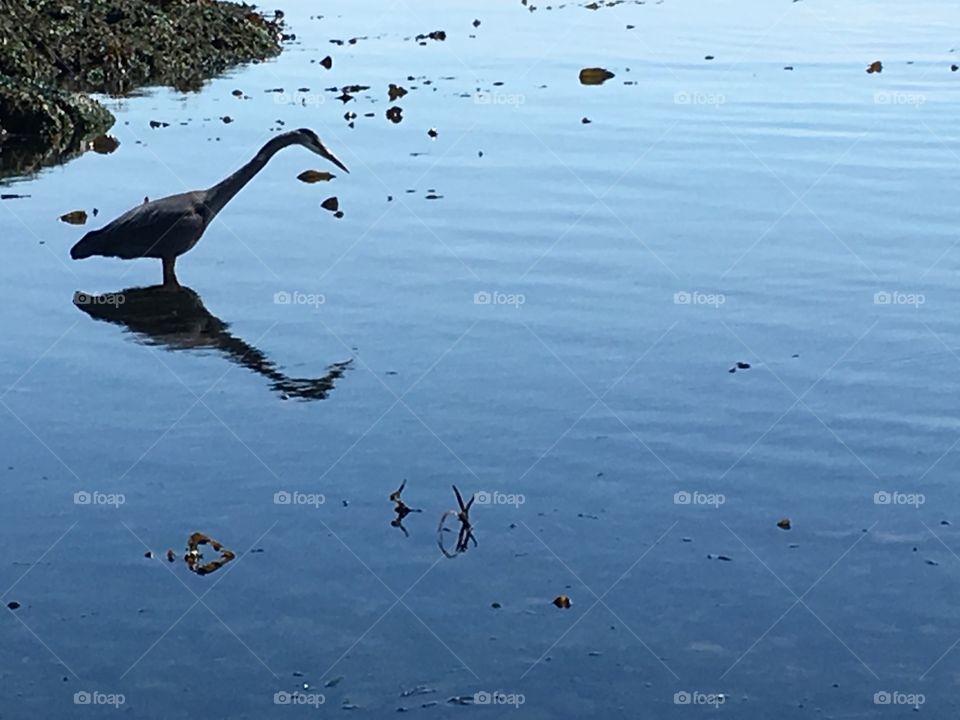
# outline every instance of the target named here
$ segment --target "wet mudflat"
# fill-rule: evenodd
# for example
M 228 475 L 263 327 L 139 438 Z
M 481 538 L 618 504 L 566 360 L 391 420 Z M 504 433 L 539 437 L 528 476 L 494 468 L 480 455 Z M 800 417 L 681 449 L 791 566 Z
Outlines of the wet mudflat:
M 0 651 L 0 707 L 11 716 L 74 716 L 77 702 L 136 717 L 284 717 L 315 712 L 379 717 L 402 708 L 414 716 L 635 717 L 858 717 L 955 712 L 960 628 L 954 608 L 960 570 L 957 504 L 958 272 L 956 7 L 943 3 L 714 2 L 423 5 L 285 3 L 289 39 L 277 60 L 240 69 L 189 94 L 163 89 L 105 102 L 118 121 L 100 150 L 4 186 L 0 212 L 6 306 L 0 324 L 2 599 L 8 608 Z M 239 194 L 177 268 L 184 291 L 159 295 L 159 261 L 69 260 L 72 243 L 146 198 L 210 186 L 235 170 L 277 132 L 310 126 L 352 171 L 332 170 L 300 147 L 283 151 Z

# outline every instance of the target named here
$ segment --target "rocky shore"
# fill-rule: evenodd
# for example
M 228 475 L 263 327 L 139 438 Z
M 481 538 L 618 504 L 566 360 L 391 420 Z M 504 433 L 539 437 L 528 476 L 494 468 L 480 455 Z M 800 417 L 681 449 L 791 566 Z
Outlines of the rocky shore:
M 0 0 L 0 175 L 28 173 L 46 165 L 60 162 L 83 150 L 88 141 L 106 132 L 114 122 L 111 113 L 88 94 L 122 95 L 145 85 L 163 85 L 185 90 L 199 89 L 205 80 L 237 64 L 262 60 L 280 53 L 282 12 L 262 13 L 252 6 L 220 0 L 78 0 L 74 4 L 51 0 Z

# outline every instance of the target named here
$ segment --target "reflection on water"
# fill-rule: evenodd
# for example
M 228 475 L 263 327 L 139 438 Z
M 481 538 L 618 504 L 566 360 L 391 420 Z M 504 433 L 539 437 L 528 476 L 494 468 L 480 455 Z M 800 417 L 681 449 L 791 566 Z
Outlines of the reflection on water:
M 23 136 L 16 136 L 4 139 L 3 150 L 0 154 L 0 179 L 13 177 L 31 176 L 46 168 L 65 163 L 89 151 L 102 155 L 113 154 L 121 144 L 115 137 L 108 135 L 101 135 L 94 138 L 65 138 L 60 145 L 51 145 L 44 140 Z
M 351 363 L 351 359 L 330 365 L 325 375 L 314 378 L 296 378 L 285 375 L 264 352 L 228 331 L 229 325 L 206 309 L 199 294 L 191 288 L 181 287 L 173 289 L 158 285 L 142 288 L 131 288 L 112 293 L 93 295 L 77 291 L 73 299 L 75 306 L 93 318 L 123 326 L 145 344 L 164 346 L 172 350 L 185 350 L 211 348 L 219 350 L 229 360 L 267 378 L 272 389 L 283 397 L 310 400 L 325 400 Z

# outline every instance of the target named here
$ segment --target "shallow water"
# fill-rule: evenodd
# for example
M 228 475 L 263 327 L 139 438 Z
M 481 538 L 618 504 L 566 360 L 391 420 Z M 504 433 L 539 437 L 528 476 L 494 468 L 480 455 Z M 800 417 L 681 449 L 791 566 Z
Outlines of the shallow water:
M 876 692 L 942 716 L 957 709 L 960 561 L 956 497 L 960 307 L 953 291 L 958 242 L 955 32 L 960 11 L 950 2 L 690 2 L 525 8 L 521 4 L 337 3 L 319 20 L 311 3 L 290 1 L 283 6 L 296 39 L 277 60 L 237 70 L 189 96 L 163 89 L 112 102 L 120 147 L 11 184 L 30 198 L 0 201 L 7 308 L 1 319 L 3 599 L 22 605 L 6 615 L 0 653 L 0 714 L 73 717 L 76 692 L 122 693 L 126 717 L 281 717 L 312 712 L 276 704 L 275 692 L 322 693 L 322 711 L 376 717 L 403 707 L 424 717 L 476 712 L 447 699 L 495 691 L 523 697 L 522 717 L 612 716 L 861 717 L 912 712 L 911 705 L 876 708 Z M 347 177 L 300 148 L 286 149 L 231 203 L 177 270 L 203 303 L 177 326 L 97 321 L 74 304 L 74 292 L 111 293 L 160 282 L 158 261 L 69 260 L 69 248 L 81 235 L 143 200 L 215 183 L 250 157 L 275 131 L 312 126 L 352 170 Z M 447 561 L 436 546 L 436 520 L 455 503 L 450 484 L 498 500 L 472 508 L 479 546 Z M 162 558 L 199 529 L 239 553 L 225 568 L 202 578 Z M 277 379 L 320 378 L 352 359 L 321 399 L 303 399 Z M 397 530 L 387 497 L 405 477 L 411 514 Z M 76 504 L 77 492 L 123 494 L 122 506 Z M 597 65 L 616 74 L 602 86 L 581 86 L 577 73 Z M 276 504 L 282 491 L 324 495 L 320 506 Z M 305 169 L 335 170 L 333 182 L 307 186 L 294 178 Z M 683 693 L 724 694 L 718 708 L 683 705 Z M 324 87 L 370 85 L 345 106 Z M 86 228 L 57 221 L 68 210 L 95 209 Z M 340 220 L 319 205 L 334 194 L 345 214 Z M 389 82 L 411 91 L 394 104 L 386 96 Z M 411 39 L 434 30 L 446 30 L 446 41 Z M 404 108 L 399 125 L 383 116 L 393 104 Z M 560 593 L 572 598 L 570 610 L 549 604 Z M 513 718 L 509 704 L 482 712 Z

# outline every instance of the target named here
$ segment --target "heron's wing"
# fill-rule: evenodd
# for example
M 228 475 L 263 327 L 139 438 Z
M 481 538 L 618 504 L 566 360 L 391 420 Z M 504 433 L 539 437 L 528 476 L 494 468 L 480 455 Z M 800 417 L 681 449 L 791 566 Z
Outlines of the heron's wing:
M 124 258 L 176 256 L 183 253 L 195 244 L 207 226 L 206 210 L 200 193 L 186 193 L 152 201 L 131 209 L 101 229 L 88 233 L 72 250 L 73 257 L 86 257 L 90 255 L 100 255 Z

